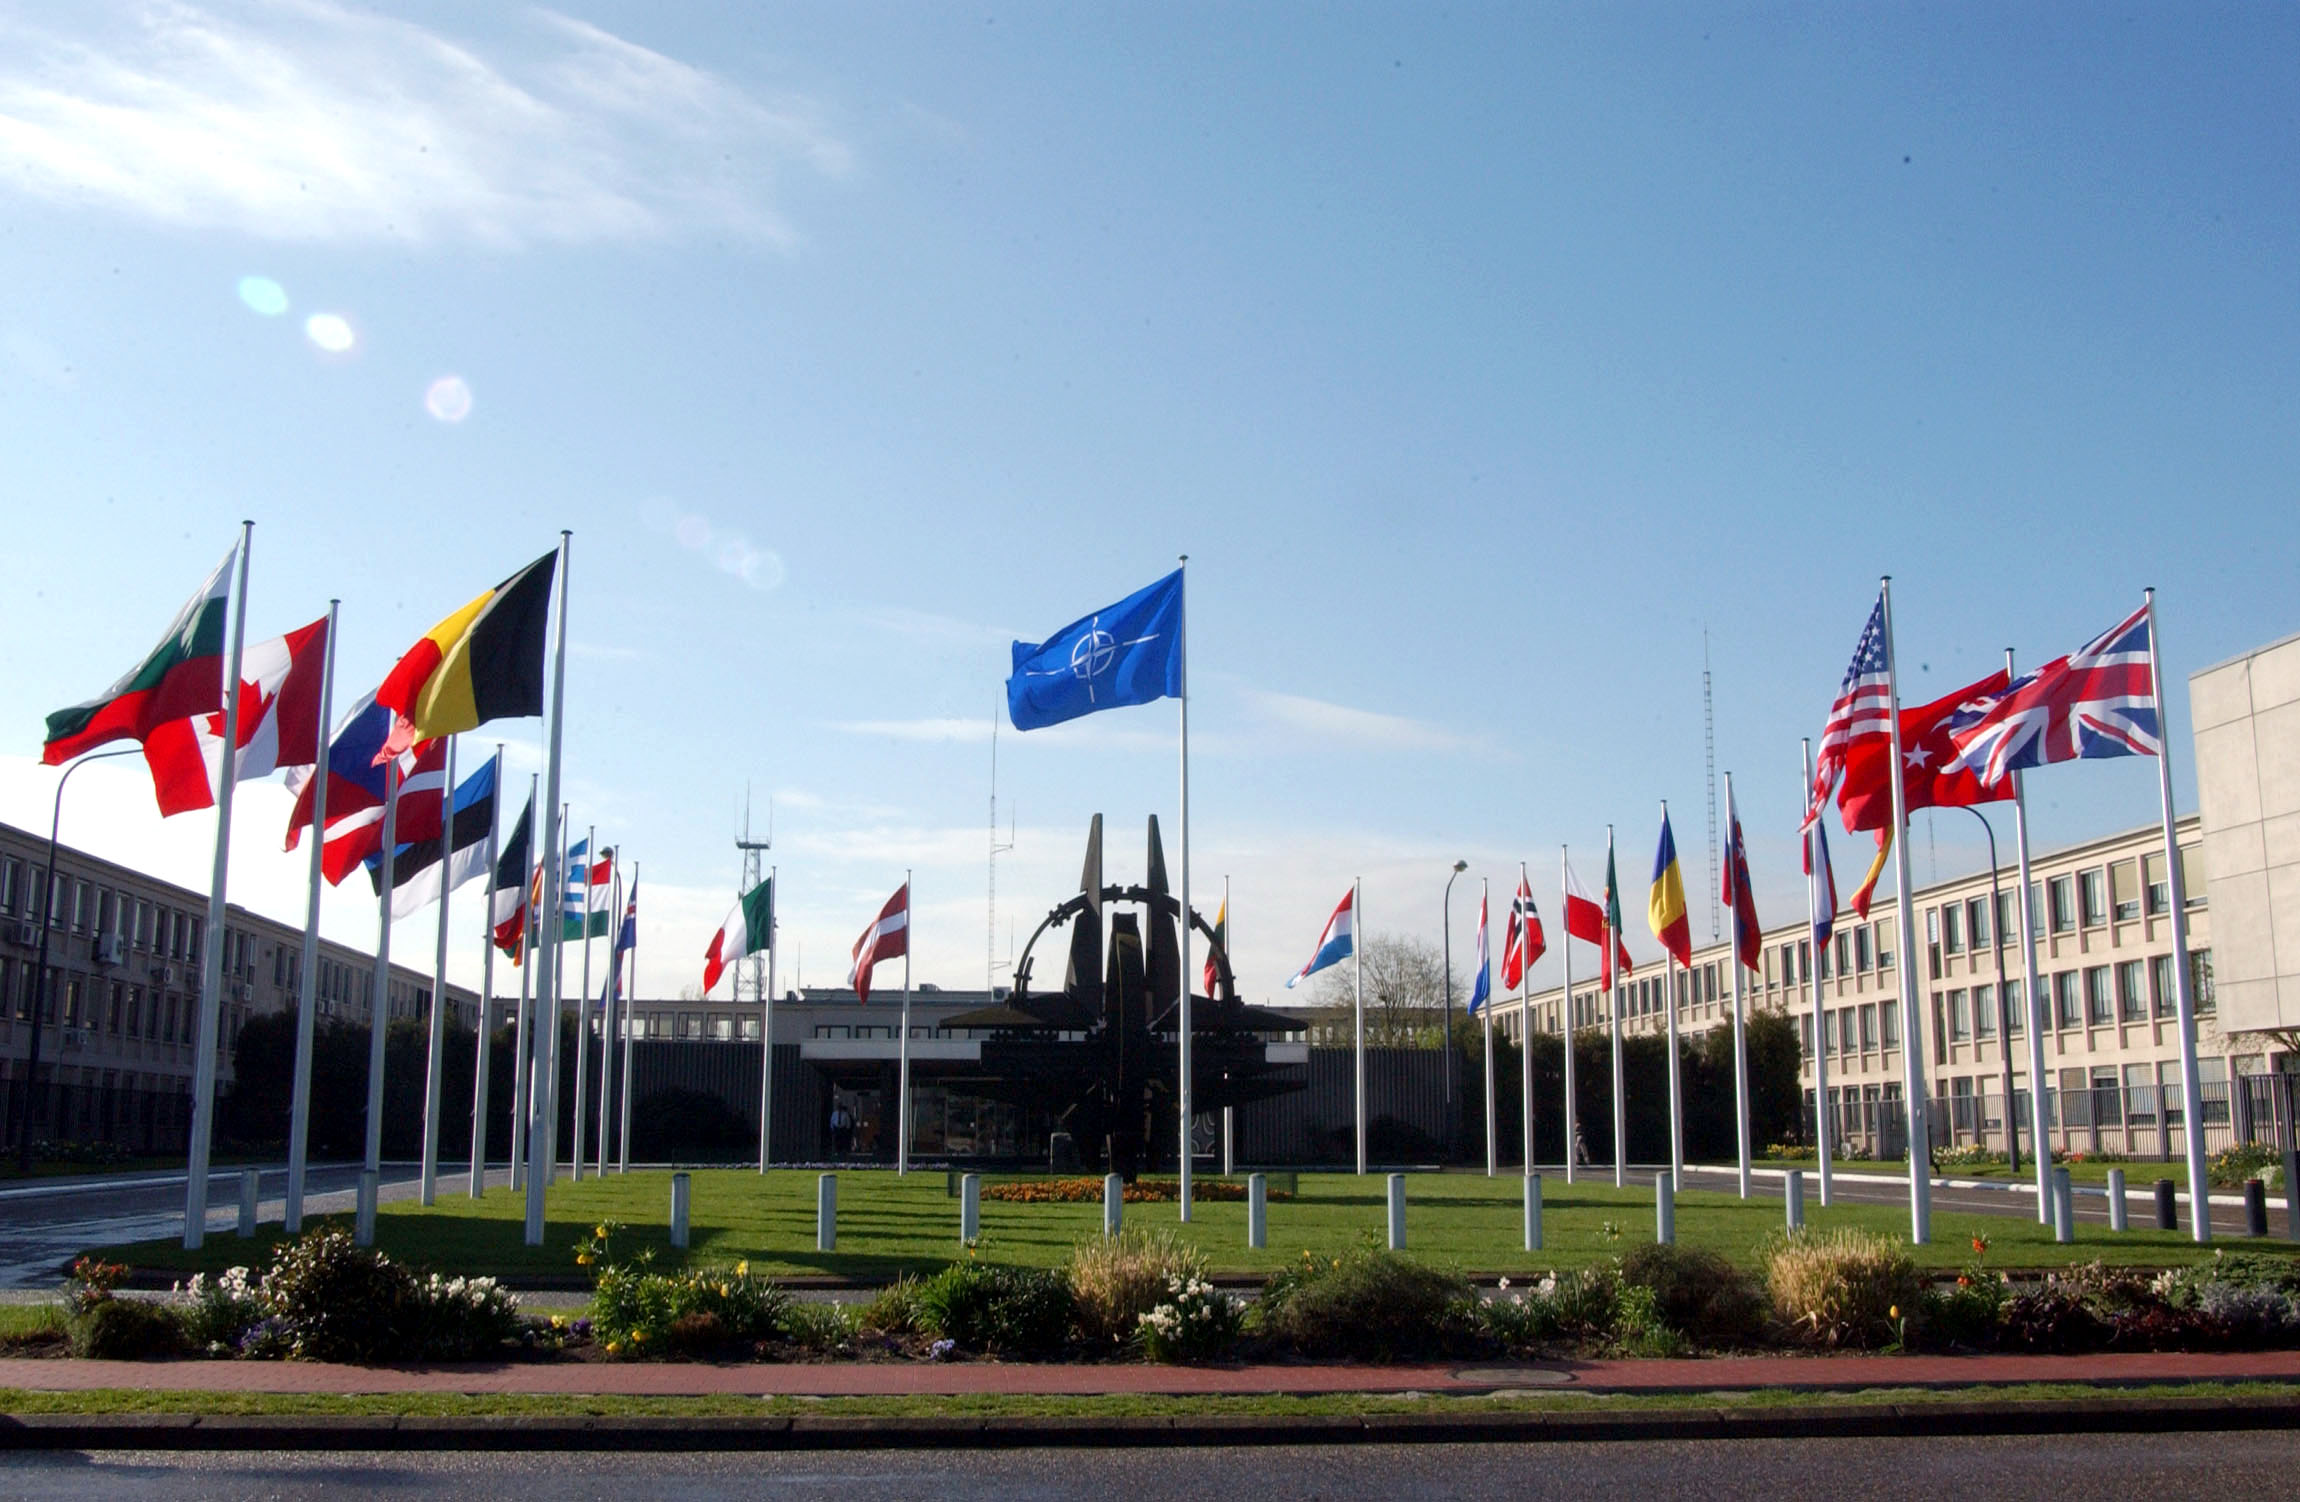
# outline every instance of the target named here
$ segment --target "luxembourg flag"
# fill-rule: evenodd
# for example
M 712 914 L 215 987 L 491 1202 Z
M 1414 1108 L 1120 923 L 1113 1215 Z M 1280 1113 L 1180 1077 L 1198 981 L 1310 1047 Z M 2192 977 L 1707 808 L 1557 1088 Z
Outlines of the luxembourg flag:
M 1286 987 L 1290 990 L 1315 973 L 1353 955 L 1354 906 L 1355 886 L 1346 893 L 1326 924 L 1312 958 L 1295 976 L 1287 980 Z
M 1476 937 L 1476 972 L 1471 995 L 1467 1007 L 1467 1015 L 1475 1017 L 1491 995 L 1491 972 L 1488 941 L 1488 905 L 1486 899 L 1481 896 Z

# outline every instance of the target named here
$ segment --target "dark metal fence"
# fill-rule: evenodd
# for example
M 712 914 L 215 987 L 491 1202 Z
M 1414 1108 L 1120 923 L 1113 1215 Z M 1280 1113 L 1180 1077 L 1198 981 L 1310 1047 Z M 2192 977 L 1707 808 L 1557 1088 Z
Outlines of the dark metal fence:
M 2065 1153 L 2110 1154 L 2139 1161 L 2173 1161 L 2185 1156 L 2186 1122 L 2182 1089 L 2178 1084 L 2127 1086 L 2104 1083 L 2079 1090 L 2048 1089 L 2045 1103 L 2050 1147 Z M 2295 1121 L 2300 1118 L 2300 1076 L 2282 1072 L 2203 1082 L 2199 1088 L 2200 1117 L 2207 1153 L 2247 1142 L 2281 1147 L 2295 1142 Z M 1927 1133 L 1933 1147 L 1971 1146 L 2002 1152 L 2008 1144 L 2002 1092 L 1988 1095 L 1945 1095 L 1932 1097 Z M 1905 1104 L 1897 1097 L 1841 1101 L 1832 1119 L 1832 1142 L 1885 1160 L 1904 1156 L 1907 1130 Z M 2030 1095 L 2026 1089 L 2015 1092 L 2013 1125 L 2024 1153 L 2033 1151 Z M 1809 1095 L 1802 1114 L 1807 1141 L 1813 1140 L 1813 1108 Z
M 0 1145 L 13 1153 L 22 1135 L 24 1090 L 32 1090 L 30 1135 L 33 1141 L 108 1147 L 136 1155 L 169 1155 L 188 1150 L 191 1099 L 188 1092 L 60 1084 L 48 1080 L 28 1088 L 22 1080 L 0 1080 Z

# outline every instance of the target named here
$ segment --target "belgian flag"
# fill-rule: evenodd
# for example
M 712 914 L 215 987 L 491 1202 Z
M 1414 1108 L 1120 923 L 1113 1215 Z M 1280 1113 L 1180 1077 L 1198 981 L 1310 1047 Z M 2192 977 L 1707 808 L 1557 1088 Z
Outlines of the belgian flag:
M 431 629 L 404 654 L 376 691 L 376 701 L 394 713 L 393 728 L 377 758 L 379 764 L 417 742 L 473 729 L 494 719 L 541 715 L 549 608 L 557 552 L 549 553 L 475 599 Z

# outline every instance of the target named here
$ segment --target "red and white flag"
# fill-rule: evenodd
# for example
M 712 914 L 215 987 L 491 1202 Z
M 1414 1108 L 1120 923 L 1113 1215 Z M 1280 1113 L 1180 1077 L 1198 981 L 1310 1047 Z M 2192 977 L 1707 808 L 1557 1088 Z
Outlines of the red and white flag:
M 1530 885 L 1521 866 L 1520 885 L 1513 899 L 1505 935 L 1502 982 L 1505 990 L 1518 987 L 1525 982 L 1528 972 L 1546 951 L 1546 941 L 1542 923 Z
M 848 980 L 855 990 L 859 1002 L 867 1004 L 874 965 L 878 960 L 907 956 L 909 894 L 907 881 L 888 901 L 874 921 L 857 940 L 852 951 L 852 966 Z
M 1891 736 L 1891 673 L 1886 651 L 1883 597 L 1881 593 L 1857 643 L 1821 737 L 1803 827 L 1809 827 L 1826 806 L 1844 769 L 1849 751 L 1858 741 Z
M 324 617 L 303 628 L 247 648 L 243 655 L 235 781 L 263 778 L 283 767 L 311 765 L 315 758 L 328 624 Z M 144 740 L 144 753 L 153 776 L 158 804 L 163 817 L 213 807 L 223 777 L 225 713 L 220 709 L 158 725 Z
M 1601 986 L 1610 987 L 1613 970 L 1613 960 L 1617 959 L 1622 975 L 1632 973 L 1630 956 L 1618 933 L 1612 933 L 1614 956 L 1606 956 L 1608 931 L 1605 906 L 1583 886 L 1568 863 L 1564 871 L 1566 891 L 1566 929 L 1569 937 L 1581 939 L 1597 947 L 1601 957 Z

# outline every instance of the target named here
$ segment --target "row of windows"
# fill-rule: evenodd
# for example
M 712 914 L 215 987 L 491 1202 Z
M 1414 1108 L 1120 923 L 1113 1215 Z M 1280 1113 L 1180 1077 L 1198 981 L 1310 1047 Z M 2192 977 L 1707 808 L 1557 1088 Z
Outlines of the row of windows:
M 2149 855 L 2053 876 L 2029 886 L 2030 931 L 2035 938 L 2088 930 L 2168 913 L 2171 900 L 2163 856 Z M 2014 890 L 1995 894 L 1993 915 L 1990 897 L 1977 896 L 1928 908 L 1926 920 L 1931 976 L 1940 978 L 1943 957 L 1982 951 L 1999 941 L 2012 942 L 2019 932 L 2017 883 Z M 2203 885 L 2194 878 L 2192 849 L 2181 850 L 2187 906 L 2204 905 Z

